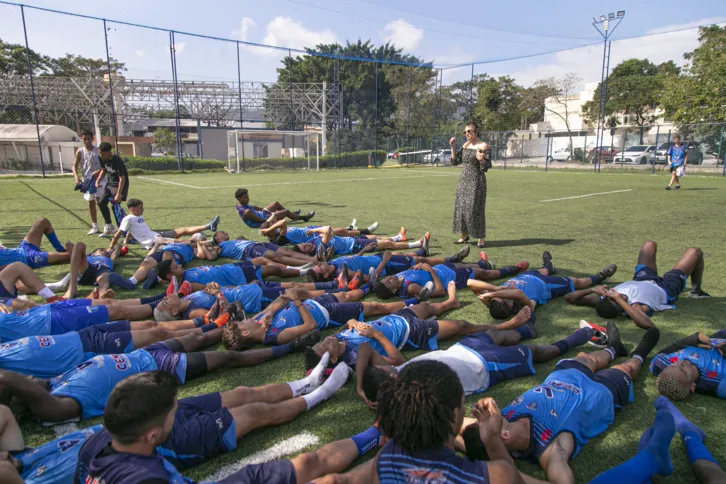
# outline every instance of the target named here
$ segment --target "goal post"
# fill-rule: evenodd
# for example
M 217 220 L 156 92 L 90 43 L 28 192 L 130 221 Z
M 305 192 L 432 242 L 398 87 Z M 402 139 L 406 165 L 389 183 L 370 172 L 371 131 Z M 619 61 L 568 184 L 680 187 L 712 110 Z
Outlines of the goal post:
M 300 168 L 319 171 L 319 159 L 321 150 L 325 148 L 321 145 L 322 137 L 321 133 L 317 131 L 294 131 L 251 129 L 237 129 L 227 131 L 228 170 L 231 174 L 249 170 L 253 170 L 258 167 L 291 168 Z

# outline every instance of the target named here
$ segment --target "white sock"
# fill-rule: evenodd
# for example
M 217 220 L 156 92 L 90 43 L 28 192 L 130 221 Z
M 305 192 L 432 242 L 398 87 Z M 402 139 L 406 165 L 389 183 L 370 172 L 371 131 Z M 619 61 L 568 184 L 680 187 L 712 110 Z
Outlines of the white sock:
M 345 363 L 341 362 L 336 367 L 328 379 L 323 384 L 308 395 L 303 396 L 307 404 L 307 409 L 309 410 L 328 399 L 340 389 L 347 380 L 351 370 Z
M 98 227 L 97 223 L 92 223 L 92 228 L 98 228 Z
M 311 269 L 309 268 L 297 268 L 299 272 L 300 276 L 305 276 L 309 273 Z
M 307 377 L 293 382 L 288 382 L 292 392 L 292 397 L 294 398 L 299 396 L 308 394 L 318 388 L 323 382 L 324 371 L 327 367 L 329 360 L 329 353 L 326 352 L 318 364 Z
M 419 240 L 415 242 L 411 242 L 408 244 L 408 248 L 417 248 L 421 247 L 422 243 L 421 240 Z
M 52 290 L 51 290 L 47 287 L 45 287 L 39 291 L 38 295 L 42 296 L 46 300 L 50 298 L 55 296 L 55 295 Z
M 70 273 L 68 273 L 60 280 L 56 282 L 47 284 L 46 285 L 47 288 L 54 292 L 64 291 L 67 290 L 70 279 Z
M 402 241 L 403 237 L 403 236 L 399 234 L 397 235 L 392 237 L 391 240 L 393 242 L 398 242 Z
M 135 285 L 139 284 L 138 283 L 137 279 L 132 276 L 132 277 L 129 278 L 129 281 L 133 283 Z

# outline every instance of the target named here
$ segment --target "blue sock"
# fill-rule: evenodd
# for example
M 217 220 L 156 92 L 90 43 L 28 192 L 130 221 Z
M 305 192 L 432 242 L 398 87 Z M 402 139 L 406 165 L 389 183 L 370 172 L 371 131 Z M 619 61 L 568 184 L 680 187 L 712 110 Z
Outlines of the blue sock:
M 689 461 L 692 467 L 697 460 L 706 460 L 718 464 L 718 463 L 704 444 L 699 435 L 694 432 L 687 432 L 681 435 L 686 449 Z
M 370 286 L 367 282 L 366 284 L 362 285 L 359 289 L 363 291 L 364 292 L 364 296 L 368 295 L 370 292 Z
M 552 263 L 552 262 L 542 266 L 545 268 L 550 272 L 548 273 L 552 274 L 556 271 L 554 271 L 554 267 Z
M 362 456 L 379 445 L 382 435 L 381 430 L 373 426 L 363 432 L 351 437 L 357 447 L 359 456 Z
M 509 266 L 507 267 L 503 267 L 499 269 L 500 274 L 500 278 L 509 277 L 513 276 L 519 273 L 520 272 L 520 268 L 513 266 Z
M 134 290 L 137 286 L 130 281 L 119 274 L 114 272 L 109 272 L 109 281 L 111 285 L 120 287 L 126 290 Z
M 199 328 L 204 326 L 205 325 L 204 321 L 204 317 L 196 317 L 191 320 L 194 322 L 196 328 Z
M 334 289 L 338 288 L 338 281 L 336 280 L 331 280 L 333 281 L 322 282 L 318 282 L 314 283 L 315 285 L 315 289 L 317 290 Z
M 563 339 L 552 344 L 552 345 L 557 347 L 560 351 L 560 355 L 564 354 L 572 348 L 583 345 L 584 344 L 591 339 L 594 334 L 594 330 L 591 328 L 582 328 L 569 335 Z
M 162 301 L 165 296 L 165 292 L 161 294 L 156 296 L 144 297 L 139 299 L 142 305 L 146 305 L 147 304 L 151 306 L 152 310 L 155 309 L 158 304 Z
M 219 329 L 217 325 L 215 324 L 210 324 L 201 325 L 202 333 L 206 333 L 213 330 L 218 329 Z
M 415 298 L 411 298 L 404 301 L 404 303 L 406 307 L 418 304 L 420 303 L 420 301 L 418 297 L 413 297 Z
M 445 257 L 444 260 L 445 263 L 456 263 L 457 261 L 456 257 L 452 256 L 448 256 L 450 257 Z
M 599 274 L 595 274 L 597 275 L 592 275 L 588 277 L 592 282 L 592 285 L 597 285 L 601 284 L 604 280 L 604 277 Z
M 659 468 L 657 459 L 649 452 L 645 451 L 641 451 L 632 458 L 625 462 L 611 469 L 600 474 L 588 484 L 605 484 L 634 483 L 638 484 L 651 482 L 653 476 L 657 474 Z
M 279 358 L 285 356 L 291 352 L 291 350 L 290 343 L 286 344 L 274 346 L 273 345 L 272 350 L 273 358 Z
M 46 234 L 46 237 L 55 249 L 59 252 L 66 252 L 66 250 L 59 240 L 55 232 L 54 231 L 49 234 Z

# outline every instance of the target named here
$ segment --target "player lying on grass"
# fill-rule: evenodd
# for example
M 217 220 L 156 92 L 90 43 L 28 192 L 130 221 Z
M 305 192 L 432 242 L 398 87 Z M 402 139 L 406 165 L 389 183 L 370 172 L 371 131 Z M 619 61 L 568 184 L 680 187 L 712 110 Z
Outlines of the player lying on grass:
M 622 314 L 631 318 L 636 325 L 642 328 L 648 328 L 654 326 L 649 316 L 655 311 L 674 309 L 673 304 L 685 288 L 687 279 L 691 277 L 692 284 L 689 297 L 696 299 L 710 298 L 709 294 L 703 291 L 701 287 L 704 268 L 703 251 L 698 248 L 690 248 L 685 251 L 673 268 L 661 277 L 658 274 L 656 261 L 657 245 L 655 241 L 646 241 L 640 250 L 633 280 L 614 286 L 611 291 L 606 288 L 592 288 L 573 292 L 564 298 L 572 304 L 594 307 L 599 315 L 605 319 L 612 319 Z
M 10 397 L 29 409 L 32 415 L 42 422 L 62 422 L 71 420 L 92 418 L 103 414 L 104 405 L 111 391 L 120 380 L 134 374 L 158 369 L 172 375 L 181 383 L 207 374 L 221 368 L 235 368 L 252 366 L 284 356 L 292 351 L 299 351 L 316 340 L 302 338 L 274 348 L 243 352 L 227 351 L 199 351 L 221 341 L 222 329 L 215 329 L 205 333 L 193 333 L 161 342 L 124 354 L 97 355 L 72 369 L 50 380 L 29 379 L 24 375 L 10 371 L 0 371 L 0 384 L 3 391 L 0 395 L 0 403 L 7 403 Z
M 457 375 L 449 366 L 437 361 L 417 361 L 404 368 L 398 377 L 382 387 L 382 393 L 378 407 L 378 425 L 387 442 L 374 458 L 358 466 L 347 474 L 327 476 L 314 482 L 318 484 L 413 482 L 426 482 L 488 484 L 521 484 L 525 482 L 512 463 L 503 459 L 486 461 L 468 459 L 457 455 L 455 447 L 456 437 L 461 429 L 465 414 L 465 392 Z M 480 425 L 484 427 L 487 423 L 483 421 Z
M 359 397 L 371 408 L 376 408 L 380 389 L 398 376 L 403 369 L 416 361 L 434 360 L 446 364 L 457 374 L 466 395 L 481 393 L 500 382 L 536 374 L 533 363 L 543 363 L 562 355 L 571 349 L 585 344 L 595 334 L 592 328 L 582 328 L 565 338 L 550 345 L 525 345 L 517 344 L 520 339 L 519 334 L 513 331 L 491 329 L 484 333 L 477 333 L 466 336 L 457 343 L 445 350 L 432 351 L 416 357 L 398 366 L 390 366 L 381 355 L 368 344 L 359 345 L 356 366 L 356 390 Z M 404 359 L 402 355 L 396 356 L 399 361 Z
M 374 321 L 362 322 L 357 319 L 350 320 L 340 332 L 326 338 L 305 352 L 305 366 L 308 370 L 316 366 L 319 360 L 326 351 L 330 353 L 332 364 L 342 360 L 350 366 L 355 366 L 357 359 L 359 347 L 364 344 L 368 344 L 381 355 L 386 362 L 392 365 L 399 365 L 403 363 L 399 353 L 401 349 L 430 351 L 438 349 L 438 342 L 460 336 L 483 332 L 493 328 L 502 330 L 515 328 L 525 323 L 530 316 L 528 312 L 524 311 L 511 320 L 495 326 L 487 325 L 476 325 L 464 320 L 438 320 L 434 318 L 446 311 L 459 308 L 460 304 L 456 297 L 456 287 L 451 282 L 448 287 L 448 297 L 446 301 L 437 303 L 422 303 L 412 305 Z
M 269 239 L 269 241 L 278 245 L 293 245 L 311 242 L 313 238 L 320 237 L 321 233 L 312 231 L 322 226 L 290 227 L 285 219 L 281 219 L 268 227 L 259 229 L 259 233 Z M 378 228 L 378 222 L 375 222 L 366 229 L 330 227 L 330 231 L 333 236 L 344 237 L 356 237 L 372 235 Z M 398 234 L 402 236 L 398 241 L 405 241 L 405 228 L 402 227 L 402 233 Z
M 515 265 L 494 270 L 488 260 L 480 260 L 478 264 L 453 263 L 448 261 L 452 258 L 446 258 L 444 263 L 432 266 L 426 263 L 419 263 L 409 270 L 385 277 L 377 283 L 375 291 L 377 298 L 386 299 L 396 296 L 406 298 L 418 296 L 429 297 L 440 297 L 444 295 L 449 282 L 454 282 L 457 289 L 465 289 L 470 281 L 489 281 L 514 275 L 526 270 L 529 266 L 528 262 L 520 262 Z
M 213 260 L 217 257 L 207 246 L 204 242 L 194 237 L 187 241 L 179 241 L 172 243 L 155 244 L 128 281 L 135 285 L 144 282 L 143 288 L 148 290 L 156 286 L 161 280 L 158 276 L 156 270 L 157 265 L 163 261 L 168 260 L 173 260 L 178 264 L 184 266 L 197 257 L 202 260 Z
M 676 430 L 680 433 L 686 450 L 691 467 L 701 483 L 713 484 L 726 482 L 726 475 L 704 444 L 706 434 L 701 429 L 691 422 L 665 397 L 659 396 L 655 401 L 656 415 L 653 425 L 644 432 L 640 440 L 636 456 L 622 464 L 599 475 L 589 484 L 606 484 L 630 482 L 637 483 L 650 483 L 655 475 L 668 476 L 673 473 L 673 464 L 670 458 L 669 447 Z
M 128 199 L 127 206 L 131 213 L 125 217 L 119 224 L 119 229 L 113 237 L 109 246 L 109 250 L 112 250 L 120 238 L 124 237 L 126 233 L 130 234 L 140 245 L 149 250 L 156 242 L 163 242 L 172 243 L 178 238 L 183 236 L 196 234 L 208 230 L 215 232 L 219 223 L 219 216 L 217 216 L 205 225 L 179 228 L 157 232 L 151 230 L 146 223 L 143 217 L 144 209 L 143 201 L 136 199 Z
M 23 310 L 38 305 L 30 300 L 18 299 L 18 288 L 22 293 L 33 294 L 38 294 L 45 298 L 45 302 L 53 302 L 63 299 L 54 294 L 33 271 L 30 267 L 21 262 L 13 262 L 0 270 L 0 303 L 13 310 Z
M 276 221 L 283 220 L 287 217 L 292 220 L 296 220 L 300 219 L 306 222 L 313 218 L 315 211 L 310 211 L 307 215 L 301 216 L 299 210 L 293 212 L 287 209 L 276 201 L 264 208 L 250 205 L 249 193 L 247 189 L 242 188 L 235 191 L 235 197 L 237 200 L 236 208 L 241 219 L 249 228 L 264 228 L 270 225 Z
M 239 260 L 253 260 L 257 258 L 265 258 L 269 260 L 283 265 L 295 267 L 304 266 L 309 263 L 318 262 L 318 259 L 298 252 L 269 243 L 262 243 L 241 238 L 234 240 L 230 240 L 229 234 L 223 231 L 219 231 L 214 234 L 213 243 L 218 244 L 215 248 L 215 253 L 217 257 L 227 258 Z
M 197 266 L 185 270 L 183 266 L 172 260 L 162 261 L 155 270 L 161 279 L 171 282 L 174 277 L 179 281 L 186 281 L 190 283 L 193 290 L 201 290 L 199 286 L 214 282 L 222 286 L 230 286 L 246 284 L 256 281 L 262 281 L 268 277 L 292 278 L 300 276 L 302 271 L 298 268 L 290 268 L 268 261 L 263 258 L 258 258 L 251 261 L 245 261 L 213 266 Z
M 185 321 L 158 323 L 151 321 L 135 322 L 123 321 L 94 325 L 78 331 L 73 331 L 58 335 L 48 335 L 27 337 L 0 344 L 0 369 L 12 371 L 41 378 L 51 378 L 59 375 L 82 363 L 86 360 L 100 354 L 123 354 L 162 341 L 192 333 L 200 333 L 219 327 L 215 324 L 203 325 L 203 319 L 199 317 L 199 321 Z
M 603 433 L 614 421 L 615 410 L 634 401 L 633 379 L 637 378 L 644 360 L 657 343 L 659 335 L 658 328 L 649 328 L 630 358 L 623 363 L 607 368 L 616 356 L 627 356 L 627 351 L 614 331 L 610 336 L 610 347 L 589 354 L 579 353 L 575 358 L 561 360 L 543 382 L 514 400 L 500 412 L 494 399 L 488 397 L 478 404 L 478 412 L 486 413 L 492 425 L 482 432 L 481 426 L 466 427 L 462 434 L 469 459 L 487 459 L 505 460 L 513 464 L 512 458 L 526 458 L 539 463 L 545 472 L 550 483 L 575 483 L 575 478 L 569 462 L 589 440 Z
M 347 255 L 354 254 L 361 255 L 367 252 L 371 252 L 387 250 L 398 250 L 416 248 L 421 248 L 428 254 L 430 236 L 428 232 L 415 242 L 406 242 L 405 228 L 401 227 L 401 233 L 391 238 L 386 238 L 374 236 L 344 237 L 334 236 L 329 226 L 314 228 L 308 228 L 307 232 L 315 235 L 307 242 L 297 244 L 292 248 L 297 252 L 310 255 L 314 254 L 326 254 L 325 260 L 330 260 L 333 255 Z M 322 256 L 318 255 L 319 260 Z M 329 251 L 332 247 L 333 251 Z
M 651 362 L 650 369 L 653 374 L 657 376 L 656 385 L 659 393 L 675 401 L 686 399 L 693 391 L 726 399 L 726 360 L 723 355 L 726 350 L 726 328 L 708 337 L 703 333 L 696 333 L 680 340 L 660 350 Z
M 0 269 L 9 264 L 16 262 L 21 262 L 34 269 L 45 267 L 51 264 L 66 263 L 70 260 L 70 255 L 73 244 L 67 241 L 65 245 L 61 244 L 50 221 L 46 218 L 40 218 L 33 225 L 27 233 L 17 248 L 7 248 L 0 244 Z M 40 248 L 42 240 L 44 234 L 56 251 L 57 252 L 42 252 Z
M 177 382 L 162 373 L 148 372 L 124 380 L 114 390 L 109 399 L 104 415 L 104 429 L 91 436 L 81 448 L 74 482 L 103 482 L 107 484 L 135 483 L 148 484 L 165 482 L 195 484 L 192 480 L 181 475 L 178 469 L 166 457 L 168 445 L 174 441 L 178 426 L 179 414 L 184 412 L 185 399 L 177 401 Z M 290 459 L 248 465 L 217 482 L 221 484 L 234 483 L 273 483 L 304 484 L 326 473 L 342 471 L 357 458 L 377 446 L 380 441 L 380 432 L 372 427 L 363 433 L 328 444 L 316 451 L 304 453 Z M 311 393 L 282 403 L 300 414 L 333 394 L 335 389 L 346 380 L 348 369 L 343 365 L 334 371 L 329 380 Z M 216 422 L 204 422 L 211 430 L 201 442 L 188 441 L 185 446 L 200 450 L 203 443 L 218 443 Z M 234 424 L 236 428 L 254 424 L 243 407 L 235 407 L 231 412 L 237 412 Z
M 328 294 L 306 299 L 304 292 L 292 289 L 287 291 L 267 307 L 265 311 L 252 318 L 230 323 L 225 327 L 223 340 L 227 349 L 244 350 L 258 343 L 269 345 L 283 344 L 299 336 L 317 330 L 323 330 L 333 326 L 342 326 L 351 321 L 363 321 L 364 317 L 387 315 L 405 308 L 404 302 L 390 304 L 374 302 L 364 302 L 356 301 L 365 295 L 365 290 L 359 289 L 344 293 Z

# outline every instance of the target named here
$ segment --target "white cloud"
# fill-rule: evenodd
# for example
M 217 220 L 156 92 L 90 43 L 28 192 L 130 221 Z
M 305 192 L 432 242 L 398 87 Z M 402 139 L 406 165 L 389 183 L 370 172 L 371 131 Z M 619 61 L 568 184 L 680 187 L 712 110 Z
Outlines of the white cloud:
M 416 27 L 402 18 L 396 20 L 385 25 L 383 35 L 385 41 L 390 42 L 397 47 L 409 52 L 417 48 L 423 39 L 424 34 L 424 30 Z
M 241 21 L 239 30 L 232 31 L 231 36 L 233 39 L 237 39 L 241 41 L 250 41 L 250 30 L 256 27 L 257 23 L 251 18 L 247 17 L 243 17 Z
M 145 51 L 143 50 L 136 50 L 135 52 L 136 56 L 140 57 L 144 57 L 145 55 Z
M 330 30 L 326 29 L 319 31 L 310 30 L 304 27 L 301 22 L 285 16 L 280 16 L 275 18 L 266 25 L 266 32 L 262 42 L 264 44 L 297 49 L 312 48 L 319 44 L 328 44 L 338 42 L 335 33 Z

